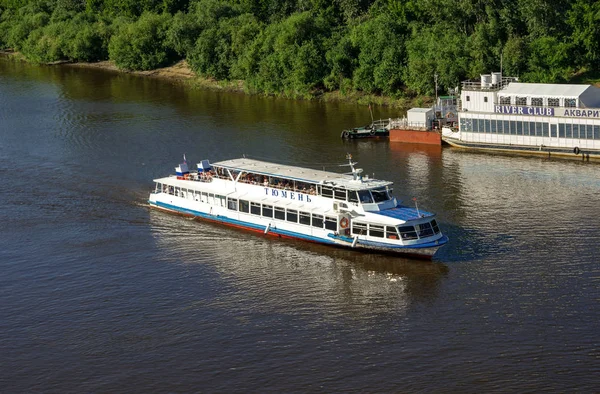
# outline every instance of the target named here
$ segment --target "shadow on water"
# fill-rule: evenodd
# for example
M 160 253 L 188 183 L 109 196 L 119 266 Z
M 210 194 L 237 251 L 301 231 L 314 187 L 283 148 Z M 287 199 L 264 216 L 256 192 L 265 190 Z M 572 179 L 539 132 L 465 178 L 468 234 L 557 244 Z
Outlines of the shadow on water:
M 295 280 L 291 282 L 289 292 L 282 288 L 282 294 L 295 294 L 294 288 L 301 282 L 309 288 L 317 282 L 336 287 L 359 287 L 364 290 L 368 288 L 370 292 L 378 292 L 377 287 L 395 285 L 402 286 L 402 297 L 414 301 L 435 300 L 440 281 L 448 275 L 448 267 L 443 263 L 370 253 L 365 253 L 296 240 L 280 239 L 218 224 L 172 215 L 149 208 L 150 222 L 158 246 L 183 256 L 188 263 L 208 264 L 218 269 L 224 277 L 237 272 L 239 277 L 261 277 L 260 281 L 271 279 L 263 286 L 282 286 L 287 281 L 280 281 L 275 278 L 294 276 Z

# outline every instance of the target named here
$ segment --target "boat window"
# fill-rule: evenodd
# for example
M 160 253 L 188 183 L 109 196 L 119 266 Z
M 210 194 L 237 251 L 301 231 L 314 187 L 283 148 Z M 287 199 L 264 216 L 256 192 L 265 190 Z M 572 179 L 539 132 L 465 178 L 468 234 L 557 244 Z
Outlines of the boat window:
M 393 226 L 386 226 L 386 237 L 389 239 L 398 239 L 398 235 L 395 227 Z
M 275 219 L 285 220 L 285 209 L 277 207 L 275 207 L 274 211 L 274 215 Z
M 188 190 L 188 194 L 187 192 L 188 199 L 193 200 L 194 198 L 194 191 L 192 190 Z
M 401 226 L 397 229 L 399 230 L 401 239 L 405 240 L 409 240 L 418 239 L 418 237 L 414 226 Z
M 296 210 L 294 210 L 288 209 L 287 211 L 286 220 L 290 222 L 297 222 L 298 220 L 298 215 Z
M 511 97 L 509 96 L 500 96 L 499 99 L 499 104 L 504 105 L 510 105 L 511 103 Z
M 237 210 L 237 199 L 228 199 L 228 206 L 227 204 L 228 209 L 233 210 Z
M 240 198 L 239 203 L 239 211 L 248 213 L 249 211 L 250 205 L 248 201 L 246 200 L 241 200 Z
M 333 198 L 333 190 L 331 187 L 327 186 L 322 186 L 321 189 L 322 197 Z
M 557 98 L 548 98 L 548 107 L 559 107 L 559 99 Z
M 438 234 L 440 231 L 437 223 L 435 219 L 433 221 L 432 219 L 431 225 L 435 234 Z
M 423 224 L 419 224 L 415 225 L 415 228 L 418 234 L 419 238 L 422 238 L 432 236 L 434 233 L 430 223 L 421 223 Z
M 310 214 L 307 212 L 299 212 L 299 222 L 300 224 L 309 225 L 311 224 Z
M 355 234 L 362 235 L 366 235 L 367 233 L 367 224 L 365 223 L 357 222 L 353 222 L 352 225 L 352 233 Z
M 371 225 L 373 224 L 369 225 L 369 235 L 373 237 L 377 237 L 382 238 L 384 237 L 384 228 L 383 226 L 375 225 Z
M 354 203 L 358 203 L 358 199 L 356 191 L 348 191 L 348 201 Z
M 162 189 L 162 188 L 160 183 L 155 183 L 155 193 L 157 193 L 163 190 Z
M 225 197 L 220 195 L 216 195 L 215 197 L 219 202 L 219 206 L 224 207 L 225 207 L 225 203 L 226 199 Z
M 323 217 L 322 215 L 314 214 L 312 216 L 312 226 L 314 227 L 323 228 Z
M 392 199 L 393 197 L 393 188 L 390 188 L 388 187 L 387 191 L 389 199 Z
M 199 192 L 195 192 L 194 195 L 194 199 L 197 203 L 198 202 L 200 201 L 200 197 L 201 193 Z
M 327 216 L 325 218 L 325 228 L 329 230 L 336 231 L 337 231 L 337 221 L 335 217 L 331 217 Z
M 345 189 L 341 189 L 338 188 L 334 189 L 334 193 L 335 199 L 346 201 L 347 198 Z
M 543 106 L 543 98 L 539 97 L 541 98 L 531 98 L 531 105 L 534 106 Z
M 175 192 L 174 190 L 175 196 L 180 196 L 181 192 L 180 194 L 180 189 L 179 187 L 175 187 Z
M 203 203 L 207 203 L 208 201 L 208 194 L 206 192 L 202 192 L 201 198 L 201 202 Z
M 526 106 L 527 104 L 527 97 L 516 97 L 515 102 L 516 105 L 519 106 Z
M 358 192 L 359 198 L 361 203 L 372 203 L 373 201 L 371 195 L 371 193 L 367 190 L 359 190 Z
M 375 202 L 377 203 L 381 202 L 386 201 L 390 198 L 388 198 L 387 190 L 383 188 L 379 188 L 381 189 L 377 189 L 371 190 L 371 193 Z
M 250 207 L 250 213 L 254 215 L 261 215 L 261 205 L 262 204 L 258 203 L 251 202 Z
M 273 216 L 273 206 L 269 205 L 263 205 L 262 208 L 262 216 L 272 218 Z
M 208 196 L 208 203 L 212 205 L 214 205 L 215 204 L 214 199 L 214 194 L 210 193 Z
M 564 107 L 576 107 L 576 99 L 565 99 L 564 102 Z

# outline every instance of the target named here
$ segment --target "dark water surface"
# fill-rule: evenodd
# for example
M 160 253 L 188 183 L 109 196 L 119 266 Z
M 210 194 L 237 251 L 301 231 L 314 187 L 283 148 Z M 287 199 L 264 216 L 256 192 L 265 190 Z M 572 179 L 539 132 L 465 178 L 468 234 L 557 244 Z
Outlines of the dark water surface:
M 30 66 L 0 58 L 0 386 L 3 392 L 306 392 L 484 392 L 525 391 L 598 392 L 600 385 L 600 227 L 600 165 L 474 154 L 454 150 L 413 148 L 384 141 L 341 142 L 340 130 L 370 121 L 366 108 L 350 105 L 291 101 L 191 90 L 169 82 L 93 70 Z M 228 159 L 244 155 L 319 168 L 344 161 L 345 152 L 352 153 L 366 173 L 396 182 L 395 195 L 407 201 L 418 196 L 419 207 L 438 213 L 440 226 L 452 241 L 430 262 L 354 252 L 298 242 L 286 242 L 152 211 L 144 206 L 154 178 L 171 173 L 184 152 L 191 161 Z M 398 116 L 390 110 L 375 113 L 376 117 Z

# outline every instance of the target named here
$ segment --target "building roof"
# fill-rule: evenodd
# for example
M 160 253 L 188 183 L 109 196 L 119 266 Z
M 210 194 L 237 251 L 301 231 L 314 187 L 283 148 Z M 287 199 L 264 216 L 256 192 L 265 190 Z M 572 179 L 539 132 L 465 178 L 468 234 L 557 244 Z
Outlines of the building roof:
M 432 111 L 434 110 L 431 108 L 412 108 L 407 111 L 408 112 L 426 113 Z
M 352 175 L 333 172 L 280 164 L 245 158 L 240 158 L 212 163 L 213 166 L 225 168 L 232 170 L 269 176 L 279 177 L 304 182 L 317 184 L 321 183 L 339 187 L 344 187 L 351 190 L 359 190 L 385 186 L 391 184 L 391 182 L 373 179 L 354 180 Z
M 563 97 L 574 98 L 579 96 L 589 89 L 598 89 L 590 85 L 580 84 L 555 84 L 533 83 L 527 83 L 511 82 L 508 86 L 498 92 L 499 95 L 518 95 L 527 96 L 550 97 Z

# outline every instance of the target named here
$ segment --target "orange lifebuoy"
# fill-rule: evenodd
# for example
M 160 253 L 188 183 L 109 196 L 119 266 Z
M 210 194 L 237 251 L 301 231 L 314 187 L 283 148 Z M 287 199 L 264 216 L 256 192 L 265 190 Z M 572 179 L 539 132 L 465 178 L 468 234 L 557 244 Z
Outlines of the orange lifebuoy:
M 347 218 L 345 217 L 343 217 L 340 221 L 340 226 L 342 229 L 346 229 L 347 228 L 349 223 Z

